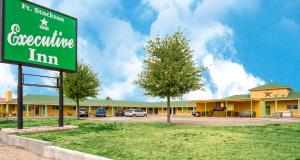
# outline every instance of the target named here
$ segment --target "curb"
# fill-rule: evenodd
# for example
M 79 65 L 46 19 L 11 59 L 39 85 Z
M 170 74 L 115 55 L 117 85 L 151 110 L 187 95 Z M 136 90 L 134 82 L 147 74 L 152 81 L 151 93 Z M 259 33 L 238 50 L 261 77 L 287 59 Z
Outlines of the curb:
M 33 132 L 29 127 L 28 129 L 15 131 L 15 129 L 7 129 L 1 130 L 0 135 L 0 137 L 1 141 L 8 145 L 15 146 L 32 152 L 36 154 L 47 158 L 51 158 L 55 160 L 110 160 L 110 159 L 77 151 L 67 149 L 55 146 L 53 146 L 51 142 L 41 141 L 43 140 L 38 140 L 30 138 L 22 137 L 15 135 L 18 133 L 28 133 Z M 39 130 L 39 129 L 35 127 L 34 130 L 36 130 L 36 129 L 41 132 L 53 131 L 55 130 L 51 127 L 47 127 L 46 131 L 44 126 L 44 128 Z M 76 127 L 72 127 L 68 126 L 68 127 L 60 129 L 61 130 L 68 130 L 78 128 Z

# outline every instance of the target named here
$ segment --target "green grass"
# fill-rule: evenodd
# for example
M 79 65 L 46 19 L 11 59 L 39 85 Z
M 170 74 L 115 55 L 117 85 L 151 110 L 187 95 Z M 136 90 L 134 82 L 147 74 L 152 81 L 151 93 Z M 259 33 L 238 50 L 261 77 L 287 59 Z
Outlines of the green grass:
M 114 159 L 179 159 L 260 159 L 271 160 L 276 159 L 289 159 L 294 160 L 300 156 L 300 124 L 277 125 L 232 127 L 210 126 L 176 125 L 170 125 L 158 123 L 124 123 L 102 122 L 67 120 L 69 124 L 79 125 L 79 129 L 70 131 L 39 133 L 28 134 L 23 136 L 49 141 L 58 146 Z M 38 121 L 30 120 L 31 124 L 39 125 L 42 123 L 56 124 L 58 120 Z M 15 126 L 13 121 L 9 121 L 7 125 L 0 121 L 0 128 L 4 126 Z
M 24 119 L 24 127 L 44 126 L 58 126 L 58 119 L 56 118 L 44 118 L 42 119 Z M 17 128 L 17 121 L 15 120 L 0 120 L 0 131 L 3 128 Z M 81 123 L 81 120 L 76 120 L 73 118 L 65 118 L 65 122 L 64 120 L 65 125 L 69 125 L 71 124 L 78 125 L 76 124 Z

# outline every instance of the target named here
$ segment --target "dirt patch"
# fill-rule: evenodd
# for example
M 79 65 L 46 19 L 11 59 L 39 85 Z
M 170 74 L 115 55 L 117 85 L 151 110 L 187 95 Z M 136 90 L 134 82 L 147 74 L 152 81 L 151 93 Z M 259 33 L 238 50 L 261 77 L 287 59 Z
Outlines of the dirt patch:
M 70 125 L 66 125 L 62 127 L 54 126 L 43 126 L 33 127 L 25 128 L 20 130 L 15 128 L 5 128 L 0 131 L 7 133 L 5 134 L 22 134 L 26 133 L 41 132 L 59 131 L 63 131 L 76 129 L 79 127 L 71 125 Z
M 16 147 L 10 146 L 8 146 L 4 144 L 0 141 L 0 160 L 51 160 L 43 157 L 41 157 L 23 149 L 20 149 Z
M 282 118 L 278 119 L 274 118 L 236 118 L 214 117 L 206 117 L 208 118 L 203 117 L 199 118 L 200 117 L 184 116 L 174 116 L 172 117 L 171 118 L 171 122 L 176 124 L 180 124 L 201 125 L 213 125 L 232 126 L 236 126 L 253 125 L 257 125 L 278 124 L 299 123 L 300 123 L 300 118 Z M 166 116 L 150 116 L 146 117 L 116 117 L 94 118 L 89 118 L 87 119 L 94 120 L 112 121 L 125 122 L 156 122 L 165 123 L 166 121 Z

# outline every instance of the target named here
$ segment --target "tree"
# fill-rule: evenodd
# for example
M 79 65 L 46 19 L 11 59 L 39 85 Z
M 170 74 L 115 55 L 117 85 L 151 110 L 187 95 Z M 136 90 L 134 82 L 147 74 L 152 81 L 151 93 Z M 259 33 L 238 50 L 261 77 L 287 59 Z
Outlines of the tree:
M 112 101 L 112 98 L 108 96 L 108 97 L 105 98 L 106 101 Z
M 159 36 L 154 39 L 149 39 L 145 48 L 147 55 L 143 65 L 143 71 L 138 75 L 138 79 L 134 83 L 138 85 L 145 90 L 145 95 L 163 98 L 167 98 L 167 122 L 170 123 L 170 99 L 180 97 L 185 94 L 195 90 L 202 89 L 204 85 L 202 82 L 203 72 L 207 69 L 204 67 L 197 67 L 193 59 L 192 51 L 189 45 L 189 41 L 184 37 L 182 32 L 178 31 L 170 36 L 166 36 L 163 40 Z
M 97 74 L 93 72 L 89 65 L 84 64 L 79 62 L 77 70 L 77 73 L 68 73 L 64 74 L 64 92 L 65 96 L 75 101 L 76 101 L 77 115 L 77 119 L 79 119 L 79 109 L 80 105 L 79 102 L 89 97 L 96 97 L 100 88 L 100 82 Z

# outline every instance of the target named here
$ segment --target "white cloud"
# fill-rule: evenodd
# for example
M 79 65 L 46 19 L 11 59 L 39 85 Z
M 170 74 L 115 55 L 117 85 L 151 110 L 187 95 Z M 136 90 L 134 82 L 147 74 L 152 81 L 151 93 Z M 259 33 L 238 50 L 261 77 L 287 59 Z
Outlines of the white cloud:
M 214 96 L 211 90 L 210 89 L 210 84 L 206 82 L 204 82 L 205 85 L 203 90 L 199 90 L 193 91 L 183 96 L 183 99 L 193 100 L 197 100 L 206 99 L 214 97 Z
M 254 76 L 246 71 L 244 67 L 240 64 L 231 61 L 218 58 L 214 58 L 213 55 L 209 54 L 204 59 L 204 65 L 209 67 L 209 71 L 208 71 L 211 79 L 211 83 L 217 87 L 217 91 L 214 93 L 213 98 L 222 98 L 225 96 L 239 94 L 244 93 L 248 91 L 248 89 L 264 84 L 264 81 L 259 78 Z
M 234 46 L 234 30 L 222 23 L 221 19 L 230 13 L 243 14 L 251 14 L 259 5 L 258 0 L 247 1 L 229 0 L 225 1 L 213 0 L 205 0 L 201 1 L 189 0 L 181 1 L 183 0 L 143 0 L 142 4 L 147 6 L 147 15 L 154 15 L 150 13 L 151 9 L 157 13 L 157 18 L 151 26 L 150 37 L 169 34 L 177 30 L 179 26 L 183 28 L 189 39 L 191 39 L 191 45 L 194 51 L 197 62 L 201 65 L 208 65 L 209 69 L 208 76 L 205 80 L 207 84 L 206 91 L 198 91 L 192 92 L 185 96 L 185 99 L 194 99 L 217 98 L 224 97 L 233 94 L 246 92 L 250 88 L 260 84 L 264 83 L 261 79 L 247 72 L 243 65 L 233 60 L 235 54 L 238 54 Z M 79 42 L 79 57 L 83 59 L 87 63 L 92 64 L 93 69 L 101 74 L 104 84 L 102 87 L 101 97 L 111 96 L 114 99 L 123 99 L 131 96 L 137 99 L 142 97 L 136 93 L 138 88 L 131 83 L 136 78 L 141 69 L 143 57 L 137 56 L 144 45 L 146 37 L 133 29 L 130 23 L 112 15 L 113 10 L 119 7 L 119 0 L 108 1 L 88 0 L 90 1 L 74 0 L 70 1 L 64 0 L 57 5 L 58 10 L 74 16 L 78 17 L 80 33 Z M 49 2 L 48 6 L 54 6 Z M 149 96 L 148 100 L 153 99 Z
M 13 73 L 11 66 L 8 64 L 0 64 L 0 78 L 1 76 L 0 81 L 0 97 L 4 96 L 5 92 L 5 91 L 9 90 L 13 90 L 17 86 L 17 82 L 16 78 Z
M 132 82 L 137 78 L 137 74 L 141 71 L 142 62 L 140 58 L 136 54 L 137 50 L 142 46 L 138 46 L 130 49 L 130 46 L 126 47 L 127 45 L 126 43 L 138 43 L 140 42 L 132 41 L 133 42 L 119 41 L 118 47 L 113 48 L 109 48 L 109 44 L 105 44 L 106 48 L 102 50 L 97 47 L 84 38 L 79 38 L 79 52 L 81 53 L 80 57 L 82 57 L 85 63 L 91 64 L 93 68 L 96 72 L 101 73 L 101 79 L 104 83 L 101 90 L 100 95 L 103 98 L 109 96 L 114 99 L 124 99 L 126 96 L 133 95 L 136 87 Z M 122 80 L 117 80 L 120 78 Z
M 249 1 L 241 3 L 241 1 L 231 0 L 226 1 L 206 0 L 196 3 L 196 7 L 193 12 L 189 7 L 194 4 L 193 1 L 179 1 L 175 0 L 164 1 L 164 3 L 158 3 L 161 1 L 155 0 L 144 1 L 144 5 L 150 5 L 158 14 L 156 21 L 152 24 L 151 31 L 151 36 L 170 34 L 178 29 L 179 26 L 183 28 L 187 36 L 191 41 L 191 45 L 198 63 L 206 66 L 209 68 L 208 75 L 205 80 L 207 84 L 204 91 L 199 90 L 190 93 L 184 96 L 185 99 L 195 99 L 220 98 L 235 94 L 247 93 L 249 88 L 265 83 L 259 78 L 254 76 L 246 71 L 242 64 L 233 61 L 234 55 L 238 53 L 234 46 L 234 31 L 228 26 L 227 26 L 220 21 L 229 12 L 234 12 L 238 14 L 247 14 L 255 9 L 259 5 L 258 1 Z
M 64 0 L 58 7 L 58 9 L 79 18 L 81 32 L 86 32 L 92 35 L 86 35 L 80 34 L 78 41 L 79 46 L 78 49 L 79 58 L 83 59 L 85 63 L 91 64 L 94 71 L 99 72 L 103 83 L 101 92 L 99 97 L 104 98 L 108 96 L 114 99 L 124 99 L 136 95 L 135 91 L 138 87 L 131 83 L 137 78 L 137 74 L 141 71 L 142 62 L 142 58 L 138 56 L 138 54 L 142 48 L 145 40 L 144 36 L 134 30 L 129 22 L 120 19 L 112 15 L 111 11 L 118 7 L 118 1 L 97 1 L 93 0 L 84 2 L 79 0 L 71 1 Z M 88 31 L 84 31 L 85 27 L 90 29 Z
M 300 29 L 300 25 L 295 21 L 296 20 L 290 19 L 284 17 L 282 18 L 281 19 L 279 23 L 282 27 L 286 28 L 293 31 L 296 31 Z

